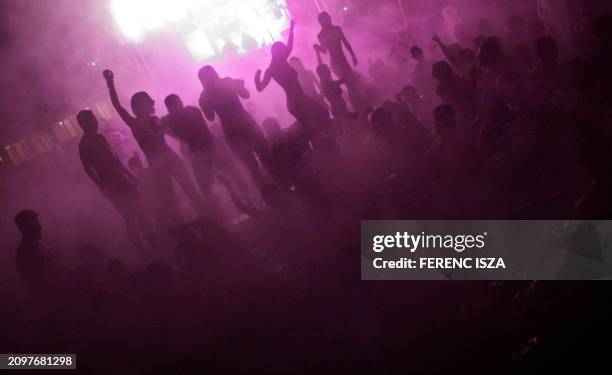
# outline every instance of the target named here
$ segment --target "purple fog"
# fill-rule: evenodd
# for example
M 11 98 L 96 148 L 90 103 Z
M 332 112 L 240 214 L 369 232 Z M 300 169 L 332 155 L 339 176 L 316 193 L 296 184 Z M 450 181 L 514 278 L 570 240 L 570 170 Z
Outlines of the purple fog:
M 551 361 L 566 369 L 597 356 L 601 350 L 582 348 L 583 331 L 599 329 L 609 311 L 592 302 L 607 295 L 602 287 L 586 283 L 550 284 L 539 282 L 368 282 L 359 280 L 361 220 L 476 219 L 606 220 L 612 217 L 611 2 L 604 0 L 89 0 L 0 0 L 0 302 L 0 353 L 76 353 L 82 373 L 356 373 L 476 373 L 521 372 L 544 368 Z

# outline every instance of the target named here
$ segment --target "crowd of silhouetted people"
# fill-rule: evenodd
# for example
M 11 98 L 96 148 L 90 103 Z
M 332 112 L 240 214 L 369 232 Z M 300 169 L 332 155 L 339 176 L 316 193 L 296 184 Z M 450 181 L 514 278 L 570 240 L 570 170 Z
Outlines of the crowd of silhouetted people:
M 396 35 L 385 58 L 371 60 L 367 69 L 357 70 L 369 53 L 352 48 L 349 38 L 327 13 L 320 13 L 318 41 L 311 53 L 317 57 L 318 66 L 309 67 L 293 53 L 295 22 L 291 23 L 288 41 L 273 44 L 269 66 L 253 78 L 258 93 L 274 82 L 286 93 L 286 107 L 296 122 L 284 128 L 273 116 L 259 124 L 242 103 L 258 94 L 249 92 L 242 78 L 221 77 L 210 64 L 198 70 L 202 89 L 198 106 L 186 105 L 177 94 L 165 97 L 166 115 L 157 118 L 154 99 L 144 91 L 133 94 L 127 110 L 116 91 L 121 79 L 108 70 L 103 72 L 113 106 L 146 157 L 146 163 L 136 155 L 124 164 L 98 129 L 97 118 L 89 109 L 79 112 L 78 122 L 84 132 L 78 150 L 85 172 L 125 221 L 128 238 L 146 265 L 136 272 L 92 245 L 81 249 L 78 268 L 66 271 L 42 242 L 42 230 L 35 207 L 18 213 L 15 221 L 23 239 L 17 251 L 17 269 L 30 294 L 54 311 L 68 311 L 79 316 L 77 323 L 60 328 L 71 331 L 103 312 L 97 333 L 113 329 L 111 317 L 135 313 L 138 328 L 124 324 L 122 331 L 171 337 L 164 325 L 170 314 L 184 334 L 194 325 L 211 334 L 240 335 L 227 324 L 218 327 L 195 323 L 201 313 L 207 322 L 226 319 L 218 305 L 230 310 L 237 301 L 252 301 L 253 317 L 277 313 L 257 306 L 283 297 L 296 309 L 286 313 L 308 320 L 309 314 L 320 316 L 313 305 L 302 309 L 292 299 L 321 297 L 306 286 L 300 293 L 287 292 L 277 281 L 303 278 L 305 284 L 326 290 L 327 282 L 313 280 L 323 275 L 340 284 L 358 279 L 359 225 L 361 219 L 608 219 L 612 213 L 611 100 L 612 17 L 604 15 L 586 16 L 564 41 L 539 17 L 509 16 L 507 24 L 496 28 L 484 20 L 476 24 L 462 24 L 455 35 L 440 37 L 432 31 L 430 44 L 418 46 L 408 30 Z M 181 156 L 167 144 L 166 135 L 177 139 L 183 147 Z M 328 295 L 332 310 L 342 315 L 347 309 Z M 235 307 L 238 312 L 249 316 L 248 307 Z M 345 294 L 347 301 L 360 301 L 361 297 Z M 520 289 L 521 297 L 533 291 Z M 221 128 L 208 127 L 217 120 Z

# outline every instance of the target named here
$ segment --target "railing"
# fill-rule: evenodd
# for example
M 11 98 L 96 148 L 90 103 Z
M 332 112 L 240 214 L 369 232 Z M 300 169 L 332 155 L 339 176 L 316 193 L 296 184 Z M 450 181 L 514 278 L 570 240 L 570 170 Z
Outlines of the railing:
M 23 139 L 3 147 L 0 151 L 0 171 L 11 168 L 20 166 L 29 161 L 39 159 L 52 150 L 63 147 L 62 145 L 80 136 L 82 132 L 77 123 L 76 114 L 61 121 L 55 123 L 46 129 L 38 131 Z M 90 109 L 93 111 L 100 120 L 101 127 L 113 118 L 109 100 L 102 100 L 92 105 Z

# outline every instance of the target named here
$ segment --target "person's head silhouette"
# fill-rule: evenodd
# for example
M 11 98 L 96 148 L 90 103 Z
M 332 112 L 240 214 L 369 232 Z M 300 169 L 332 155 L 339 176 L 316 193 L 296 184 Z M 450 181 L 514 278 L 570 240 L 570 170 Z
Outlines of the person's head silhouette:
M 495 66 L 498 62 L 502 56 L 502 50 L 501 43 L 499 39 L 495 37 L 487 37 L 480 48 L 479 53 L 479 59 L 480 65 L 484 67 L 491 68 Z
M 164 102 L 166 106 L 168 113 L 172 114 L 180 112 L 184 107 L 184 105 L 180 97 L 176 94 L 170 94 L 165 98 Z
M 424 58 L 423 52 L 421 48 L 417 46 L 414 46 L 410 48 L 410 53 L 413 59 L 417 60 L 418 61 L 422 61 Z
M 220 77 L 216 70 L 210 65 L 206 65 L 200 69 L 198 73 L 198 77 L 201 83 L 204 88 L 209 88 L 213 86 L 216 82 L 220 80 Z
M 133 113 L 138 117 L 147 117 L 153 115 L 155 112 L 155 102 L 147 92 L 141 91 L 143 92 L 138 92 L 133 95 L 130 102 Z
M 400 93 L 401 98 L 408 103 L 413 103 L 417 102 L 422 99 L 415 87 L 409 85 L 405 85 L 402 89 Z
M 288 48 L 286 44 L 282 42 L 276 42 L 271 46 L 271 51 L 272 59 L 278 61 L 286 60 L 289 56 L 289 52 Z
M 432 74 L 433 78 L 435 78 L 439 80 L 446 80 L 452 77 L 453 75 L 453 71 L 451 66 L 445 61 L 437 61 L 432 67 Z
M 378 108 L 372 113 L 371 118 L 371 122 L 373 127 L 376 132 L 383 134 L 388 133 L 392 130 L 393 126 L 393 118 L 391 112 L 384 108 Z
M 77 121 L 80 127 L 81 127 L 85 134 L 93 134 L 97 133 L 98 129 L 98 123 L 97 119 L 94 114 L 91 110 L 81 110 L 77 115 Z
M 328 27 L 332 25 L 332 19 L 328 12 L 321 12 L 318 16 L 318 21 L 319 23 L 323 28 Z
M 16 215 L 15 219 L 15 223 L 18 229 L 22 235 L 24 239 L 39 241 L 42 237 L 42 227 L 38 218 L 39 214 L 34 211 L 29 209 L 26 209 L 21 211 Z

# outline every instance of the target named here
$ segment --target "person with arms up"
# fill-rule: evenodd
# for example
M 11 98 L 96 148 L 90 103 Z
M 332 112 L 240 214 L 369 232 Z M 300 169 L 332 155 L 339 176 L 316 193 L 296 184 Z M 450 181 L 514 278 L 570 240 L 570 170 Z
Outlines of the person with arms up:
M 191 181 L 188 171 L 176 153 L 170 148 L 165 139 L 165 130 L 155 115 L 155 101 L 145 92 L 138 92 L 131 97 L 131 105 L 134 116 L 129 113 L 121 104 L 115 86 L 113 71 L 105 70 L 103 74 L 106 81 L 113 106 L 126 125 L 130 128 L 137 142 L 148 160 L 150 167 L 160 199 L 171 213 L 168 217 L 169 221 L 179 220 L 179 209 L 174 194 L 172 183 L 173 179 L 182 189 L 196 211 L 203 211 L 204 201 Z

